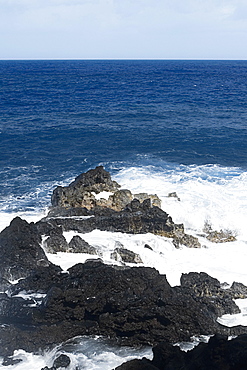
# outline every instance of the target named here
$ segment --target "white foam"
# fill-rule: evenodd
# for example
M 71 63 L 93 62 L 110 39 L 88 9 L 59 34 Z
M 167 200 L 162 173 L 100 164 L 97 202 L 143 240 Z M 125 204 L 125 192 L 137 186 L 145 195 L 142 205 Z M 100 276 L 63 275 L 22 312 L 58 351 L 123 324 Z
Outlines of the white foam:
M 93 192 L 92 193 L 95 197 L 97 200 L 102 199 L 107 199 L 108 201 L 109 196 L 113 194 L 112 192 L 103 191 L 97 194 Z
M 196 232 L 201 232 L 204 226 L 205 221 L 209 221 L 214 229 L 228 229 L 237 233 L 239 240 L 247 241 L 247 189 L 246 185 L 247 177 L 247 173 L 235 168 L 225 168 L 214 165 L 207 165 L 203 166 L 177 166 L 159 169 L 151 166 L 142 168 L 134 167 L 121 170 L 114 178 L 122 187 L 130 189 L 134 193 L 140 192 L 155 193 L 162 199 L 162 207 L 166 212 L 170 214 L 174 222 L 179 223 L 183 223 L 187 229 Z M 181 201 L 179 201 L 175 198 L 168 198 L 167 195 L 172 192 L 176 192 Z
M 224 315 L 216 320 L 221 324 L 225 326 L 232 327 L 240 325 L 247 326 L 247 299 L 238 299 L 234 301 L 236 302 L 236 303 L 239 307 L 241 311 L 241 313 L 237 314 L 231 314 L 233 315 L 228 314 Z

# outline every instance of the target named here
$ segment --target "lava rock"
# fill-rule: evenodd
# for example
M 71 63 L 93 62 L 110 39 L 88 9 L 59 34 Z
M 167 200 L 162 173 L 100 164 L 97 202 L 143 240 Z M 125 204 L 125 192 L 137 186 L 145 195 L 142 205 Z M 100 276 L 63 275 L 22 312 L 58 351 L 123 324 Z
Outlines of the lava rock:
M 49 236 L 44 242 L 44 247 L 47 252 L 50 253 L 56 254 L 58 252 L 68 252 L 69 247 L 67 242 L 64 236 L 61 234 L 62 235 L 57 235 Z
M 130 370 L 134 369 L 143 370 L 191 370 L 207 370 L 211 369 L 218 370 L 245 370 L 247 361 L 247 335 L 242 335 L 229 341 L 227 336 L 216 334 L 218 335 L 211 337 L 208 343 L 201 343 L 191 351 L 183 352 L 177 347 L 172 346 L 169 342 L 162 342 L 153 348 L 153 352 L 154 356 L 152 361 L 148 362 L 146 359 L 129 361 L 116 368 L 116 370 Z
M 84 240 L 79 236 L 77 235 L 73 237 L 69 243 L 69 247 L 68 251 L 74 253 L 85 253 L 95 255 L 97 255 L 97 251 L 95 247 L 91 246 Z
M 111 252 L 111 258 L 117 261 L 120 261 L 118 260 L 128 263 L 142 263 L 141 256 L 127 249 L 123 248 L 116 248 L 112 254 Z
M 41 238 L 34 224 L 30 224 L 19 217 L 15 217 L 11 222 L 9 226 L 0 233 L 0 251 L 1 255 L 0 274 L 1 277 L 7 280 L 14 280 L 28 276 L 36 268 L 42 265 L 48 266 L 50 263 L 40 245 L 41 243 Z

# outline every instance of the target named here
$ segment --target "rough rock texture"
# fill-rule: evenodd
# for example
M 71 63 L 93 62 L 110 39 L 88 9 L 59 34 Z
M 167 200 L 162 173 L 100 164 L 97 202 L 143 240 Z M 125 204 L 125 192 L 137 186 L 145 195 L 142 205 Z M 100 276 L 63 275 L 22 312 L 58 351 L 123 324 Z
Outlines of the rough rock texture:
M 104 170 L 103 166 L 99 166 L 94 169 L 89 170 L 89 171 L 78 176 L 69 186 L 65 187 L 60 186 L 55 189 L 52 196 L 52 207 L 62 207 L 66 208 L 75 207 L 84 207 L 88 209 L 92 209 L 99 206 L 113 209 L 116 211 L 120 211 L 135 198 L 139 199 L 141 203 L 146 199 L 150 198 L 153 205 L 160 206 L 161 204 L 160 200 L 157 195 L 149 195 L 144 193 L 133 195 L 129 190 L 123 189 L 119 190 L 120 186 L 117 182 L 111 180 L 110 174 Z M 108 199 L 100 198 L 97 195 L 103 192 L 108 192 Z
M 247 329 L 242 327 L 232 328 L 225 328 L 216 322 L 217 314 L 212 308 L 212 302 L 195 294 L 194 288 L 180 286 L 172 288 L 167 281 L 165 275 L 160 275 L 154 268 L 136 267 L 120 267 L 104 265 L 100 260 L 93 260 L 82 264 L 78 264 L 68 269 L 68 273 L 64 274 L 59 267 L 52 265 L 48 267 L 40 267 L 28 277 L 22 280 L 8 291 L 8 295 L 4 294 L 0 297 L 0 356 L 10 355 L 13 350 L 21 348 L 32 352 L 55 345 L 78 335 L 102 335 L 116 340 L 122 345 L 156 344 L 165 340 L 171 343 L 188 340 L 193 335 L 221 333 L 232 335 L 246 333 Z M 33 300 L 14 297 L 19 293 L 24 291 L 30 293 L 41 293 L 45 295 L 40 305 L 34 305 Z M 228 309 L 229 305 L 221 306 L 222 313 L 229 313 Z M 197 285 L 200 286 L 200 276 L 197 276 Z M 213 289 L 217 295 L 217 288 Z
M 73 217 L 69 216 L 63 211 L 63 216 L 58 216 L 61 208 L 53 209 L 52 213 L 42 220 L 43 224 L 48 223 L 49 225 L 48 230 L 51 225 L 53 225 L 55 229 L 60 228 L 65 231 L 74 230 L 81 233 L 86 233 L 96 229 L 104 231 L 121 232 L 133 234 L 144 233 L 151 233 L 172 238 L 176 247 L 183 245 L 190 247 L 200 247 L 200 243 L 196 237 L 184 233 L 184 228 L 182 224 L 175 224 L 170 216 L 160 208 L 152 205 L 150 199 L 145 199 L 142 203 L 137 199 L 133 199 L 122 211 L 116 211 L 109 208 L 95 207 L 93 210 L 89 211 L 84 208 L 81 209 L 77 208 L 74 209 Z M 72 214 L 72 210 L 69 208 L 69 214 Z M 46 228 L 44 225 L 43 227 L 44 231 Z
M 77 235 L 73 237 L 69 243 L 69 252 L 76 253 L 85 253 L 95 255 L 97 255 L 97 249 L 91 246 L 84 240 L 79 236 Z
M 119 189 L 120 185 L 111 180 L 111 175 L 100 166 L 79 176 L 67 187 L 57 187 L 54 191 L 52 197 L 52 207 L 46 218 L 42 220 L 44 224 L 39 226 L 40 229 L 47 230 L 45 235 L 49 235 L 47 233 L 51 224 L 61 228 L 65 231 L 71 230 L 75 230 L 81 233 L 89 232 L 95 229 L 110 231 L 129 233 L 152 233 L 163 236 L 173 238 L 173 244 L 178 248 L 182 245 L 189 247 L 197 248 L 201 246 L 197 237 L 185 234 L 183 224 L 178 225 L 173 222 L 171 217 L 161 209 L 161 202 L 157 195 L 150 195 L 146 193 L 132 194 L 128 189 Z M 99 198 L 97 195 L 104 191 L 109 195 L 107 199 Z M 168 195 L 178 198 L 175 192 Z M 44 226 L 46 221 L 49 226 Z
M 211 225 L 209 222 L 205 222 L 203 231 L 204 231 L 208 240 L 215 243 L 222 243 L 236 241 L 236 237 L 232 231 L 230 230 L 224 230 L 216 231 L 218 230 L 213 230 Z
M 200 302 L 205 304 L 210 313 L 214 315 L 214 317 L 219 317 L 223 315 L 226 311 L 230 314 L 235 314 L 240 312 L 239 308 L 232 299 L 238 298 L 238 293 L 234 289 L 234 285 L 230 288 L 226 289 L 222 287 L 219 281 L 205 273 L 198 273 L 192 272 L 187 274 L 182 274 L 180 281 L 182 288 L 189 289 L 193 296 L 195 300 L 199 300 Z M 247 294 L 244 295 L 244 291 L 242 288 L 242 298 L 247 297 Z
M 111 253 L 111 258 L 117 261 L 120 261 L 128 263 L 142 263 L 141 257 L 137 254 L 127 249 L 123 248 L 116 248 L 112 254 Z
M 44 252 L 40 246 L 41 242 L 41 237 L 37 232 L 35 225 L 27 222 L 16 216 L 12 221 L 9 226 L 0 233 L 0 253 L 1 257 L 0 270 L 0 277 L 9 280 L 15 280 L 27 276 L 36 268 L 42 265 L 47 266 L 50 264 Z
M 154 357 L 152 361 L 146 359 L 138 360 L 133 360 L 123 364 L 114 370 L 196 370 L 245 370 L 247 362 L 247 335 L 241 335 L 237 338 L 228 341 L 227 336 L 216 335 L 211 337 L 208 343 L 201 343 L 191 351 L 183 352 L 177 347 L 172 346 L 169 342 L 163 342 L 154 347 L 153 350 Z
M 62 235 L 51 235 L 53 236 L 49 236 L 44 242 L 44 246 L 47 252 L 50 253 L 64 252 L 68 252 L 69 247 L 67 242 L 64 236 Z

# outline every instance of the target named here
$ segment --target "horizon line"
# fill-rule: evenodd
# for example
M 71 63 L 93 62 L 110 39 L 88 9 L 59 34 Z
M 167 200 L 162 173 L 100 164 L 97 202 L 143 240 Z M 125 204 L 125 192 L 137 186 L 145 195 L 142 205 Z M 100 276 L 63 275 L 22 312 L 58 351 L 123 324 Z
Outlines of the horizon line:
M 134 60 L 132 61 L 139 60 L 162 60 L 166 61 L 173 60 L 180 60 L 182 61 L 187 60 L 196 61 L 194 60 L 202 61 L 206 61 L 204 60 L 211 61 L 246 61 L 247 59 L 241 59 L 229 58 L 231 59 L 223 58 L 64 58 L 60 57 L 62 58 L 0 58 L 0 61 L 23 61 L 34 60 L 32 61 L 51 60 L 58 61 L 69 60 L 73 61 L 74 60 L 82 60 L 80 61 L 86 60 L 90 61 L 91 60 L 96 60 L 94 61 L 100 60 L 104 61 L 109 60 L 113 60 L 111 61 L 118 60 Z

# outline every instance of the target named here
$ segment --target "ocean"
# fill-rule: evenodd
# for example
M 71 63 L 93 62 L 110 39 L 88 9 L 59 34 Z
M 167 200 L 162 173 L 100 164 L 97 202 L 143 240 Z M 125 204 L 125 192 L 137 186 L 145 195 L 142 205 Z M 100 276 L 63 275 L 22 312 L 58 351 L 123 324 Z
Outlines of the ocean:
M 247 256 L 247 61 L 173 60 L 39 60 L 0 61 L 0 227 L 1 231 L 17 214 L 29 221 L 35 221 L 47 214 L 53 189 L 58 185 L 67 186 L 77 175 L 101 164 L 123 188 L 128 188 L 134 193 L 145 192 L 158 194 L 162 201 L 162 207 L 172 218 L 174 222 L 184 224 L 186 232 L 198 237 L 203 247 L 195 250 L 184 247 L 177 250 L 167 238 L 150 235 L 130 235 L 96 231 L 82 236 L 88 242 L 101 248 L 103 261 L 110 263 L 109 256 L 116 240 L 140 255 L 145 266 L 153 266 L 166 275 L 171 285 L 178 285 L 181 272 L 204 271 L 223 282 L 230 284 L 235 281 L 247 284 L 246 264 Z M 106 342 L 104 338 L 79 338 L 70 353 L 72 361 L 71 370 L 75 368 L 109 370 L 132 357 L 151 356 L 151 348 L 131 349 L 118 348 Z M 65 351 L 63 344 L 59 348 L 39 356 L 21 351 L 15 354 L 24 360 L 10 369 L 38 369 L 49 365 L 58 351 Z M 210 242 L 201 236 L 205 223 L 210 224 L 213 230 L 228 230 L 236 237 L 237 241 L 218 244 Z M 221 322 L 233 325 L 240 321 L 246 325 L 247 302 L 239 302 L 243 314 L 220 318 Z M 73 255 L 59 253 L 48 257 L 54 262 L 61 265 L 65 270 L 76 262 Z M 143 242 L 152 245 L 153 251 L 142 249 Z M 180 199 L 167 197 L 170 192 L 176 192 Z M 80 255 L 82 262 L 88 257 Z M 66 234 L 68 240 L 73 236 Z

